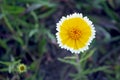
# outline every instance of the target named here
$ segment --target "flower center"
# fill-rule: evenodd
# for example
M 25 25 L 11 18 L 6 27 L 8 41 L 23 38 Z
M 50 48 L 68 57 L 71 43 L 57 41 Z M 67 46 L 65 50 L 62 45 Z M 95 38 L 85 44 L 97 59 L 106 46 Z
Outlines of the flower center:
M 25 67 L 24 69 L 24 66 L 21 66 L 20 69 L 22 71 L 24 71 Z
M 68 33 L 70 38 L 74 40 L 75 40 L 79 39 L 81 35 L 81 31 L 79 29 L 75 28 L 72 29 L 68 32 L 70 33 Z

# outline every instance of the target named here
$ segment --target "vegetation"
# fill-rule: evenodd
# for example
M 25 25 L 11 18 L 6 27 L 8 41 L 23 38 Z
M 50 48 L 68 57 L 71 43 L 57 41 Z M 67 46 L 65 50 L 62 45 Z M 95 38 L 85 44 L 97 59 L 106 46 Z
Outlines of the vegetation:
M 0 80 L 119 80 L 120 78 L 120 22 L 120 0 L 0 0 Z M 75 12 L 82 13 L 86 16 L 88 16 L 95 26 L 96 32 L 96 37 L 92 43 L 89 50 L 85 52 L 78 55 L 73 54 L 68 51 L 59 48 L 57 43 L 56 42 L 55 34 L 56 32 L 56 24 L 62 16 L 65 16 Z M 22 73 L 21 73 L 17 70 L 17 66 L 20 64 L 25 64 L 25 65 L 27 69 Z

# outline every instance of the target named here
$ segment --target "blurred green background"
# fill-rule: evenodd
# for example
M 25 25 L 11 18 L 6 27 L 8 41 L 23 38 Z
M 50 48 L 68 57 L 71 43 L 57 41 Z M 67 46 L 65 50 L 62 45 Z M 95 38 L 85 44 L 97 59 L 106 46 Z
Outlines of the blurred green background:
M 120 0 L 0 0 L 0 80 L 120 80 Z M 57 58 L 62 58 L 68 56 L 72 56 L 73 54 L 68 51 L 59 48 L 57 43 L 56 42 L 55 34 L 56 32 L 56 24 L 60 19 L 63 16 L 74 13 L 74 12 L 81 13 L 83 13 L 84 16 L 88 16 L 95 26 L 96 32 L 96 37 L 92 44 L 91 43 L 90 49 L 86 53 L 93 51 L 94 53 L 93 55 L 86 59 L 84 67 L 84 69 L 93 69 L 102 66 L 106 66 L 110 67 L 108 69 L 104 69 L 104 71 L 94 71 L 91 73 L 86 75 L 86 79 L 73 78 L 73 77 L 69 75 L 72 73 L 76 73 L 76 70 L 73 65 L 66 63 L 62 62 Z M 15 70 L 16 65 L 20 63 L 24 63 L 27 67 L 27 72 L 20 74 Z M 74 77 L 78 77 L 80 75 L 78 75 Z

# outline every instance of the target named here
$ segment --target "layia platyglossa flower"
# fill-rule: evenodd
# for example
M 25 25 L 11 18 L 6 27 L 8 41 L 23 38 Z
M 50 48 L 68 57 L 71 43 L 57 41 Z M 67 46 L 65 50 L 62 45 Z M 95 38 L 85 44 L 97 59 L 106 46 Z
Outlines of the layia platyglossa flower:
M 91 42 L 95 37 L 95 29 L 92 23 L 87 17 L 82 17 L 84 16 L 80 13 L 81 14 L 77 13 L 75 13 L 73 14 L 68 15 L 65 17 L 63 16 L 57 24 L 57 32 L 56 34 L 57 42 L 61 48 L 63 48 L 69 50 L 73 53 L 79 53 L 84 51 L 87 50 Z
M 20 64 L 16 67 L 18 68 L 18 72 L 21 73 L 28 71 L 27 70 L 27 66 L 24 64 Z

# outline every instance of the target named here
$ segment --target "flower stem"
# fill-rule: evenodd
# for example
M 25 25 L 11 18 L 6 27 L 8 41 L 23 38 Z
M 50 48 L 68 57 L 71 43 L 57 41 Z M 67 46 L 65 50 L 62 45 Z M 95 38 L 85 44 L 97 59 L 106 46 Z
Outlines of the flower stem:
M 76 61 L 78 65 L 76 66 L 77 68 L 78 73 L 82 72 L 81 71 L 81 66 L 79 62 L 80 61 L 79 56 L 79 54 L 76 54 Z

